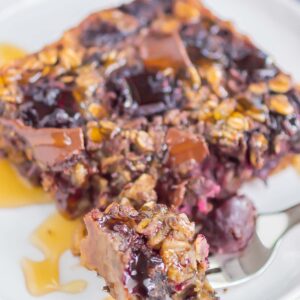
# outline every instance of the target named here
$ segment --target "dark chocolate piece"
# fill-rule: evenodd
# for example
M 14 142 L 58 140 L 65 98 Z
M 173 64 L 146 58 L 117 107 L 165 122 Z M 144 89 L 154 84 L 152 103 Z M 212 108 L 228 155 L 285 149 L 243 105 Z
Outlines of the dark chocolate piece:
M 176 164 L 174 165 L 179 165 L 190 160 L 193 160 L 200 164 L 208 155 L 208 150 L 207 145 L 204 140 L 202 136 L 197 136 L 190 133 L 186 131 L 179 130 L 174 128 L 168 130 L 166 137 L 166 142 L 169 148 L 169 154 L 171 163 Z
M 50 128 L 35 129 L 31 127 L 23 125 L 21 122 L 12 120 L 0 119 L 0 124 L 10 128 L 27 142 L 29 149 L 31 149 L 33 154 L 33 159 L 37 160 L 43 166 L 48 168 L 71 159 L 73 157 L 80 154 L 84 149 L 84 142 L 82 130 L 79 128 L 62 129 Z
M 149 69 L 163 70 L 168 68 L 172 68 L 177 71 L 178 70 L 185 70 L 193 65 L 192 64 L 189 58 L 182 40 L 177 32 L 165 33 L 151 32 L 142 40 L 140 49 L 142 58 L 146 68 Z

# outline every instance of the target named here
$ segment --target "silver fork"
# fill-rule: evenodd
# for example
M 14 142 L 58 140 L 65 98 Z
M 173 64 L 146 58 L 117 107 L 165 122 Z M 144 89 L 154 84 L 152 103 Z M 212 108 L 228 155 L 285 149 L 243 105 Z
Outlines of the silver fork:
M 243 251 L 241 253 L 229 255 L 217 255 L 210 258 L 210 267 L 208 271 L 208 279 L 215 290 L 224 289 L 242 284 L 259 276 L 267 269 L 276 255 L 283 237 L 290 229 L 300 222 L 300 204 L 295 206 L 281 212 L 262 214 L 258 216 L 258 222 L 268 218 L 277 217 L 281 216 L 286 218 L 286 225 L 281 234 L 276 239 L 275 243 L 270 247 L 266 246 L 258 233 L 258 228 L 251 239 L 247 248 Z M 265 228 L 261 228 L 260 232 Z

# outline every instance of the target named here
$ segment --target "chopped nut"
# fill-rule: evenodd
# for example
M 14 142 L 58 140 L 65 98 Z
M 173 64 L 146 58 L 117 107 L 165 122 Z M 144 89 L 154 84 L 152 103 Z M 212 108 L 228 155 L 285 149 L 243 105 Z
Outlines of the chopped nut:
M 174 237 L 178 240 L 182 240 L 186 239 L 190 240 L 193 239 L 195 230 L 195 224 L 190 222 L 190 221 L 186 215 L 182 213 L 177 217 L 172 216 L 167 219 L 166 218 L 166 222 L 174 231 Z
M 284 74 L 281 73 L 269 81 L 269 87 L 271 91 L 278 93 L 284 93 L 288 92 L 291 88 L 292 84 L 290 77 Z
M 293 107 L 290 103 L 288 97 L 284 95 L 272 95 L 274 96 L 270 96 L 270 97 L 268 100 L 270 110 L 279 114 L 284 115 L 289 115 L 293 113 L 294 112 L 294 108 Z
M 241 131 L 245 131 L 249 130 L 249 123 L 248 118 L 243 115 L 243 114 L 236 112 L 235 112 L 231 114 L 231 115 L 227 120 L 227 124 L 232 128 Z
M 0 86 L 0 99 L 5 102 L 16 103 L 20 103 L 22 100 L 22 96 L 20 90 L 15 85 L 11 85 L 6 87 L 4 87 Z
M 179 22 L 175 18 L 169 17 L 165 17 L 157 20 L 152 24 L 153 29 L 156 31 L 168 34 L 178 30 L 180 26 Z
M 234 128 L 230 127 L 227 123 L 223 122 L 212 126 L 212 127 L 210 131 L 211 140 L 212 142 L 217 144 L 222 147 L 233 149 L 237 147 L 239 147 L 241 139 L 243 138 L 243 132 Z
M 103 105 L 97 103 L 93 103 L 89 105 L 88 110 L 94 118 L 101 119 L 107 116 L 107 112 Z
M 253 166 L 258 169 L 262 168 L 264 164 L 264 154 L 268 149 L 268 142 L 266 138 L 263 134 L 259 133 L 255 133 L 251 135 L 250 144 L 250 161 Z
M 137 133 L 138 131 L 134 129 L 132 130 L 122 130 L 121 132 L 121 136 L 124 138 L 129 140 L 134 143 L 136 142 Z
M 194 271 L 188 268 L 184 268 L 184 261 L 189 261 L 192 266 L 196 268 L 196 261 L 193 262 L 192 258 L 190 254 L 191 246 L 188 242 L 175 240 L 169 235 L 163 242 L 160 252 L 164 262 L 168 269 L 168 275 L 170 279 L 177 283 L 184 282 L 190 279 L 194 276 Z
M 201 121 L 205 121 L 211 119 L 209 118 L 213 118 L 213 113 L 215 109 L 219 104 L 219 98 L 213 95 L 210 95 L 209 99 L 203 103 L 198 112 L 198 119 Z
M 120 164 L 120 163 L 123 159 L 123 156 L 119 155 L 114 155 L 106 158 L 102 159 L 101 164 L 101 168 L 103 173 L 112 172 L 116 170 L 116 166 Z
M 81 87 L 85 89 L 85 92 L 89 92 L 92 94 L 98 86 L 100 86 L 102 82 L 103 78 L 100 77 L 94 69 L 94 68 L 90 66 L 88 67 L 80 67 L 79 73 L 77 77 L 76 78 L 76 84 L 80 87 Z
M 162 246 L 162 250 L 174 250 L 182 252 L 183 251 L 188 251 L 190 247 L 188 241 L 184 241 L 176 240 L 172 238 L 165 240 Z
M 101 133 L 105 135 L 109 135 L 113 132 L 118 128 L 116 124 L 110 121 L 100 121 L 99 124 Z
M 140 223 L 136 226 L 136 230 L 138 233 L 142 233 L 146 231 L 145 230 L 151 222 L 151 219 L 149 218 L 144 218 L 144 220 L 143 218 L 141 222 L 140 220 Z
M 254 103 L 248 96 L 246 97 L 243 96 L 238 98 L 238 110 L 255 121 L 262 123 L 265 122 L 268 115 L 268 109 L 265 104 L 258 103 Z
M 77 186 L 82 186 L 85 181 L 87 177 L 88 173 L 88 171 L 84 165 L 80 163 L 77 163 L 75 167 L 75 171 L 74 176 L 75 182 Z
M 195 250 L 196 256 L 196 258 L 198 262 L 205 261 L 205 258 L 208 257 L 209 253 L 209 246 L 204 236 L 202 235 L 198 235 L 194 243 Z
M 154 189 L 156 185 L 156 180 L 150 175 L 146 174 L 142 174 L 137 180 L 124 189 L 122 193 L 122 197 L 125 197 L 136 202 L 140 205 L 146 202 L 152 201 L 154 200 L 155 201 L 157 197 Z
M 232 114 L 236 107 L 236 100 L 232 98 L 229 98 L 222 101 L 221 102 L 215 109 L 214 112 L 214 118 L 217 120 L 221 120 L 226 118 Z
M 199 6 L 200 8 L 200 3 L 198 3 L 195 1 L 189 1 L 177 0 L 175 3 L 174 12 L 177 18 L 181 19 L 184 21 L 192 21 L 197 20 L 200 16 L 200 11 Z
M 196 66 L 191 65 L 191 66 L 187 68 L 187 71 L 191 79 L 192 83 L 192 87 L 195 89 L 199 89 L 201 85 L 201 78 L 199 73 L 195 67 Z
M 21 79 L 20 69 L 16 68 L 8 68 L 6 71 L 1 74 L 0 73 L 1 81 L 0 79 L 1 84 L 0 86 L 4 85 L 8 85 L 14 83 L 19 80 Z
M 215 64 L 211 64 L 206 70 L 206 77 L 208 81 L 211 85 L 212 87 L 216 87 L 220 85 L 221 84 L 222 76 L 222 70 L 219 66 Z
M 99 180 L 99 186 L 100 190 L 102 193 L 107 192 L 108 192 L 108 184 L 109 186 L 108 180 L 102 177 L 100 177 Z
M 136 136 L 136 144 L 140 151 L 145 152 L 150 152 L 154 151 L 154 145 L 153 140 L 149 134 L 147 132 L 143 131 L 139 131 Z
M 67 84 L 70 83 L 74 82 L 74 76 L 70 75 L 65 75 L 67 76 L 62 76 L 61 79 L 62 82 Z
M 82 54 L 80 50 L 76 51 L 75 49 L 69 48 L 64 48 L 60 53 L 60 61 L 64 68 L 68 69 L 67 70 L 75 68 L 81 65 L 82 59 Z
M 197 84 L 193 86 L 191 86 L 190 82 L 187 82 L 187 83 L 183 85 L 185 97 L 187 98 L 186 108 L 189 109 L 199 109 L 200 105 L 204 103 L 203 102 L 207 100 L 206 88 L 199 88 L 196 86 Z M 201 84 L 201 79 L 199 76 L 200 82 Z
M 23 70 L 25 71 L 32 70 L 30 71 L 42 70 L 43 68 L 43 63 L 38 59 L 36 55 L 31 55 L 31 56 L 27 58 L 22 66 Z
M 90 127 L 92 128 L 88 128 L 87 134 L 89 139 L 94 142 L 97 143 L 101 143 L 103 141 L 104 137 L 100 131 L 101 130 L 97 127 Z
M 144 235 L 148 238 L 148 243 L 147 241 L 148 246 L 152 248 L 159 248 L 162 242 L 167 236 L 170 230 L 170 229 L 164 221 L 165 216 L 165 212 L 158 212 L 155 214 L 153 214 L 144 219 L 138 224 L 136 228 L 137 232 L 138 232 Z
M 266 113 L 261 110 L 253 108 L 254 109 L 250 109 L 245 112 L 247 116 L 251 117 L 254 120 L 258 122 L 263 123 L 266 121 Z
M 286 136 L 284 133 L 278 133 L 274 138 L 272 142 L 272 146 L 275 153 L 278 154 L 285 152 L 286 152 L 287 137 Z
M 58 59 L 58 52 L 56 48 L 48 48 L 43 51 L 41 51 L 38 55 L 39 59 L 43 64 L 48 65 L 53 65 L 57 63 Z
M 115 62 L 118 56 L 118 52 L 116 50 L 113 50 L 109 51 L 105 53 L 103 53 L 103 57 L 102 58 L 106 63 L 110 64 Z
M 258 83 L 253 83 L 249 85 L 249 91 L 254 94 L 259 95 L 261 95 L 267 92 L 268 88 L 266 83 L 264 82 L 260 82 Z

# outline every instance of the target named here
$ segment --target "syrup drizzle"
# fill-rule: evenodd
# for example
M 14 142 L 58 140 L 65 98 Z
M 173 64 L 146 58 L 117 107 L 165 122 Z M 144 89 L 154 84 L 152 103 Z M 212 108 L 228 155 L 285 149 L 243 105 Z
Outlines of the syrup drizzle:
M 0 46 L 0 65 L 2 65 L 17 59 L 21 58 L 25 56 L 26 52 L 22 49 L 13 45 L 4 43 L 1 43 Z
M 33 245 L 43 252 L 45 258 L 41 261 L 34 261 L 27 258 L 23 259 L 22 266 L 26 281 L 27 287 L 30 293 L 35 296 L 44 295 L 51 292 L 58 291 L 70 293 L 77 293 L 81 292 L 86 288 L 87 284 L 84 280 L 79 280 L 73 281 L 65 284 L 60 282 L 59 273 L 59 261 L 62 254 L 72 247 L 72 239 L 75 231 L 80 224 L 80 220 L 72 221 L 66 219 L 56 212 L 55 214 L 49 217 L 33 234 L 31 238 Z
M 26 182 L 9 163 L 5 160 L 0 160 L 0 183 L 1 181 L 0 190 L 0 208 L 4 208 L 17 207 L 26 205 L 30 205 L 40 203 L 46 203 L 51 201 L 50 197 L 43 192 L 42 189 L 31 186 L 30 183 Z M 7 63 L 19 58 L 23 57 L 26 53 L 25 51 L 19 48 L 9 44 L 0 44 L 0 65 Z
M 41 190 L 43 189 L 32 186 L 30 183 L 23 179 L 9 162 L 5 160 L 0 160 L 0 208 L 10 208 L 23 206 L 28 205 L 48 203 L 51 202 L 51 197 L 45 193 Z
M 299 175 L 300 175 L 300 155 L 294 155 L 294 156 L 292 160 L 292 165 Z
M 59 291 L 70 293 L 78 293 L 84 290 L 88 284 L 85 281 L 77 280 L 64 284 L 60 284 L 59 271 L 59 259 L 64 252 L 71 248 L 73 235 L 81 221 L 70 221 L 65 219 L 57 213 L 47 219 L 33 234 L 31 238 L 33 244 L 44 253 L 45 259 L 41 261 L 33 261 L 29 259 L 23 259 L 22 266 L 29 292 L 33 295 L 44 295 L 50 292 Z M 32 204 L 50 202 L 50 197 L 39 188 L 33 187 L 21 177 L 8 161 L 4 160 L 0 160 L 0 208 L 17 207 Z M 26 52 L 19 48 L 8 44 L 0 44 L 0 65 L 7 63 L 24 56 Z M 65 144 L 67 141 L 59 141 L 60 144 Z

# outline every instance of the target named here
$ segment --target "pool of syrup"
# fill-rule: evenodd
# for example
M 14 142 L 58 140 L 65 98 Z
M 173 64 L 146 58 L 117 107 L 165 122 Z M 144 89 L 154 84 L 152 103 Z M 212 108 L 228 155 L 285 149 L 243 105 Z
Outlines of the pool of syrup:
M 56 291 L 60 291 L 70 293 L 80 293 L 86 288 L 87 284 L 84 280 L 77 280 L 66 283 L 60 283 L 59 261 L 61 257 L 67 250 L 71 249 L 73 236 L 75 232 L 80 224 L 79 220 L 73 221 L 67 220 L 57 213 L 56 213 L 43 222 L 31 236 L 31 243 L 35 246 L 43 253 L 44 257 L 43 261 L 34 261 L 24 257 L 22 263 L 22 267 L 28 291 L 35 296 L 41 296 Z M 18 174 L 17 170 L 6 160 L 0 158 L 0 208 L 15 208 L 28 205 L 48 203 L 51 201 L 51 197 L 44 192 L 40 187 L 34 187 Z M 22 57 L 27 53 L 23 50 L 10 44 L 0 44 L 0 66 Z
M 51 216 L 32 234 L 31 239 L 32 244 L 40 250 L 44 255 L 44 259 L 41 261 L 34 261 L 27 258 L 23 259 L 22 266 L 25 277 L 28 290 L 33 295 L 37 296 L 44 295 L 51 292 L 58 291 L 73 293 L 77 293 L 81 292 L 86 288 L 87 284 L 85 281 L 81 280 L 72 281 L 64 284 L 60 282 L 59 269 L 59 261 L 61 256 L 72 247 L 73 236 L 78 226 L 80 226 L 80 220 L 72 221 L 66 219 L 56 212 L 55 214 Z

